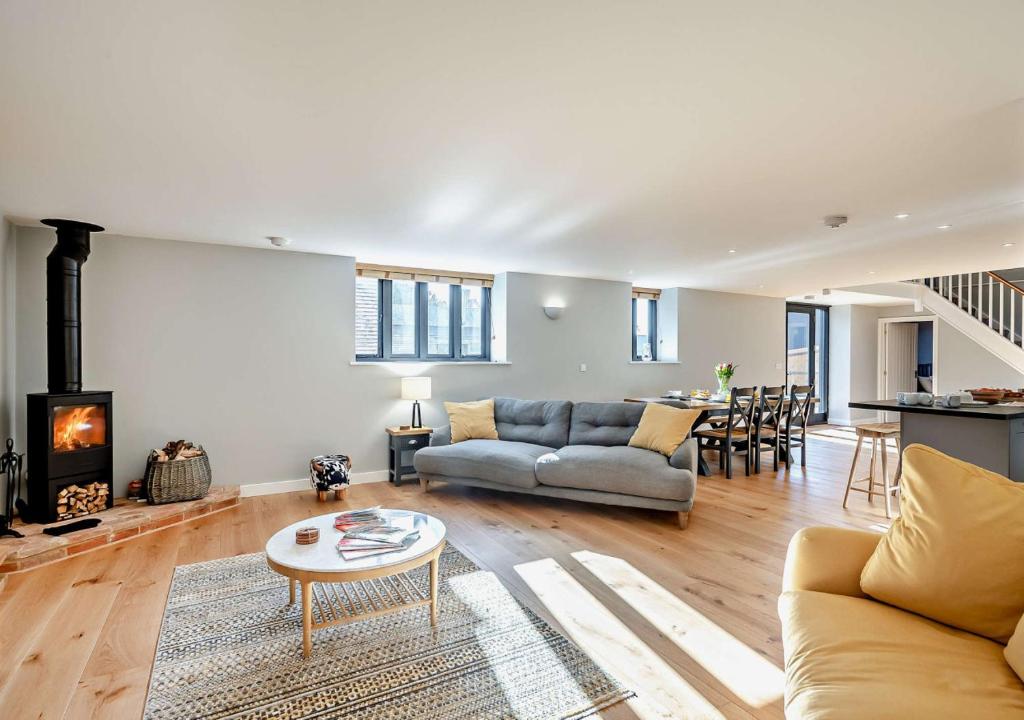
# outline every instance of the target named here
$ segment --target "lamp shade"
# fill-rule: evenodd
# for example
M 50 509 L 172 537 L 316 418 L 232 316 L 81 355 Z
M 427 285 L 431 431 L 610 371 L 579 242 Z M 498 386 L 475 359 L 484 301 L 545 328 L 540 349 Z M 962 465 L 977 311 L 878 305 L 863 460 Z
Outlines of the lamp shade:
M 406 400 L 427 400 L 431 398 L 431 378 L 420 376 L 418 377 L 406 377 L 401 379 L 401 399 Z

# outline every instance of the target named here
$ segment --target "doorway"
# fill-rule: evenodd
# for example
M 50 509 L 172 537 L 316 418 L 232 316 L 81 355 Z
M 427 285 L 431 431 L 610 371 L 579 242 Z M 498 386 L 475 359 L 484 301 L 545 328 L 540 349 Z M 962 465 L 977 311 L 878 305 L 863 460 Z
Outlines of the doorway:
M 937 321 L 934 315 L 917 317 L 879 318 L 878 367 L 878 396 L 882 399 L 895 399 L 898 392 L 923 392 L 931 394 L 937 393 L 937 334 L 934 327 Z M 898 420 L 898 413 L 885 413 L 884 421 L 889 422 Z
M 827 423 L 828 393 L 828 329 L 829 307 L 799 303 L 787 303 L 786 344 L 786 385 L 812 385 L 817 401 L 810 414 L 810 423 Z

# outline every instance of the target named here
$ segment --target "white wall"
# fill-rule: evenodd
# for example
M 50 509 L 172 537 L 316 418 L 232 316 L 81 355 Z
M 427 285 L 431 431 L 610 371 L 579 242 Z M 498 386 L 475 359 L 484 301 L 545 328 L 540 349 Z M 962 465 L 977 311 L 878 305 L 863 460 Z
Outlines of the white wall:
M 785 299 L 679 288 L 679 339 L 681 367 L 679 389 L 698 387 L 712 389 L 718 386 L 712 368 L 720 362 L 732 362 L 740 364 L 732 382 L 733 386 L 785 384 Z
M 991 387 L 1024 388 L 1024 376 L 980 346 L 955 328 L 944 321 L 938 320 L 935 329 L 938 351 L 935 360 L 937 386 L 935 390 L 942 393 L 986 386 Z M 912 305 L 881 308 L 878 317 L 906 317 L 928 315 L 927 311 L 915 312 Z
M 927 311 L 915 312 L 913 305 L 871 306 L 844 305 L 830 307 L 830 389 L 829 418 L 832 423 L 844 424 L 877 420 L 875 411 L 851 409 L 846 406 L 852 400 L 872 400 L 878 398 L 878 320 L 883 318 L 928 316 Z M 935 364 L 937 371 L 936 392 L 951 392 L 966 388 L 985 386 L 1024 388 L 1024 377 L 944 321 L 938 320 L 935 327 L 938 349 Z
M 115 490 L 122 494 L 127 481 L 141 475 L 148 450 L 176 437 L 200 441 L 208 448 L 218 484 L 246 484 L 302 478 L 312 454 L 343 452 L 353 456 L 355 472 L 379 471 L 386 467 L 385 425 L 408 422 L 410 403 L 399 400 L 399 376 L 425 373 L 433 378 L 433 400 L 423 403 L 425 425 L 445 424 L 442 401 L 501 395 L 578 400 L 616 400 L 631 395 L 651 395 L 670 389 L 714 386 L 713 365 L 720 361 L 740 362 L 736 384 L 781 382 L 784 357 L 784 300 L 683 289 L 678 292 L 679 364 L 630 364 L 630 286 L 626 283 L 513 273 L 497 276 L 493 296 L 507 300 L 507 315 L 495 319 L 496 349 L 507 342 L 507 365 L 353 364 L 354 262 L 352 258 L 103 235 L 93 236 L 93 251 L 83 270 L 83 370 L 86 389 L 114 390 Z M 45 258 L 55 239 L 48 228 L 17 229 L 16 429 L 24 446 L 25 393 L 45 391 Z M 549 321 L 540 308 L 555 296 L 567 305 L 561 320 Z

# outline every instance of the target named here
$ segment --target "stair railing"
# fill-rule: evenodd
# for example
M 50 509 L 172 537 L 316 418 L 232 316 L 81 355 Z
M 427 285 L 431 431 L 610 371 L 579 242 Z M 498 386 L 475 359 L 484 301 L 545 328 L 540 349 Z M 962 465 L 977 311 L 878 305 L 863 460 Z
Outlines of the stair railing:
M 914 281 L 927 287 L 963 311 L 1018 347 L 1022 347 L 1022 323 L 1024 319 L 1024 290 L 1011 283 L 994 272 L 984 271 L 923 278 Z

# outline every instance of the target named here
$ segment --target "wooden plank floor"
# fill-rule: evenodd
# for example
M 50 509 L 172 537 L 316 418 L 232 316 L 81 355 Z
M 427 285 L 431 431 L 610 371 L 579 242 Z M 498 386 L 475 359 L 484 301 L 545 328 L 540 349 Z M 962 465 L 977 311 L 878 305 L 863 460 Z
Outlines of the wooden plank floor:
M 447 523 L 450 541 L 485 569 L 494 572 L 521 600 L 569 635 L 637 691 L 641 698 L 605 711 L 603 717 L 617 720 L 679 717 L 782 718 L 778 687 L 782 651 L 776 605 L 787 542 L 795 531 L 813 523 L 879 530 L 887 526 L 880 499 L 870 506 L 865 495 L 852 496 L 849 511 L 840 506 L 854 446 L 849 432 L 824 430 L 810 441 L 807 467 L 773 473 L 769 458 L 762 474 L 745 478 L 741 466 L 731 481 L 721 476 L 700 479 L 689 530 L 677 530 L 674 513 L 626 509 L 437 484 L 424 496 L 415 482 L 396 488 L 384 482 L 351 487 L 347 501 L 318 504 L 312 491 L 243 499 L 240 507 L 11 577 L 0 595 L 0 639 L 4 661 L 0 666 L 0 705 L 6 718 L 140 718 L 169 582 L 174 566 L 258 551 L 274 531 L 296 520 L 349 507 L 378 504 L 427 511 Z

